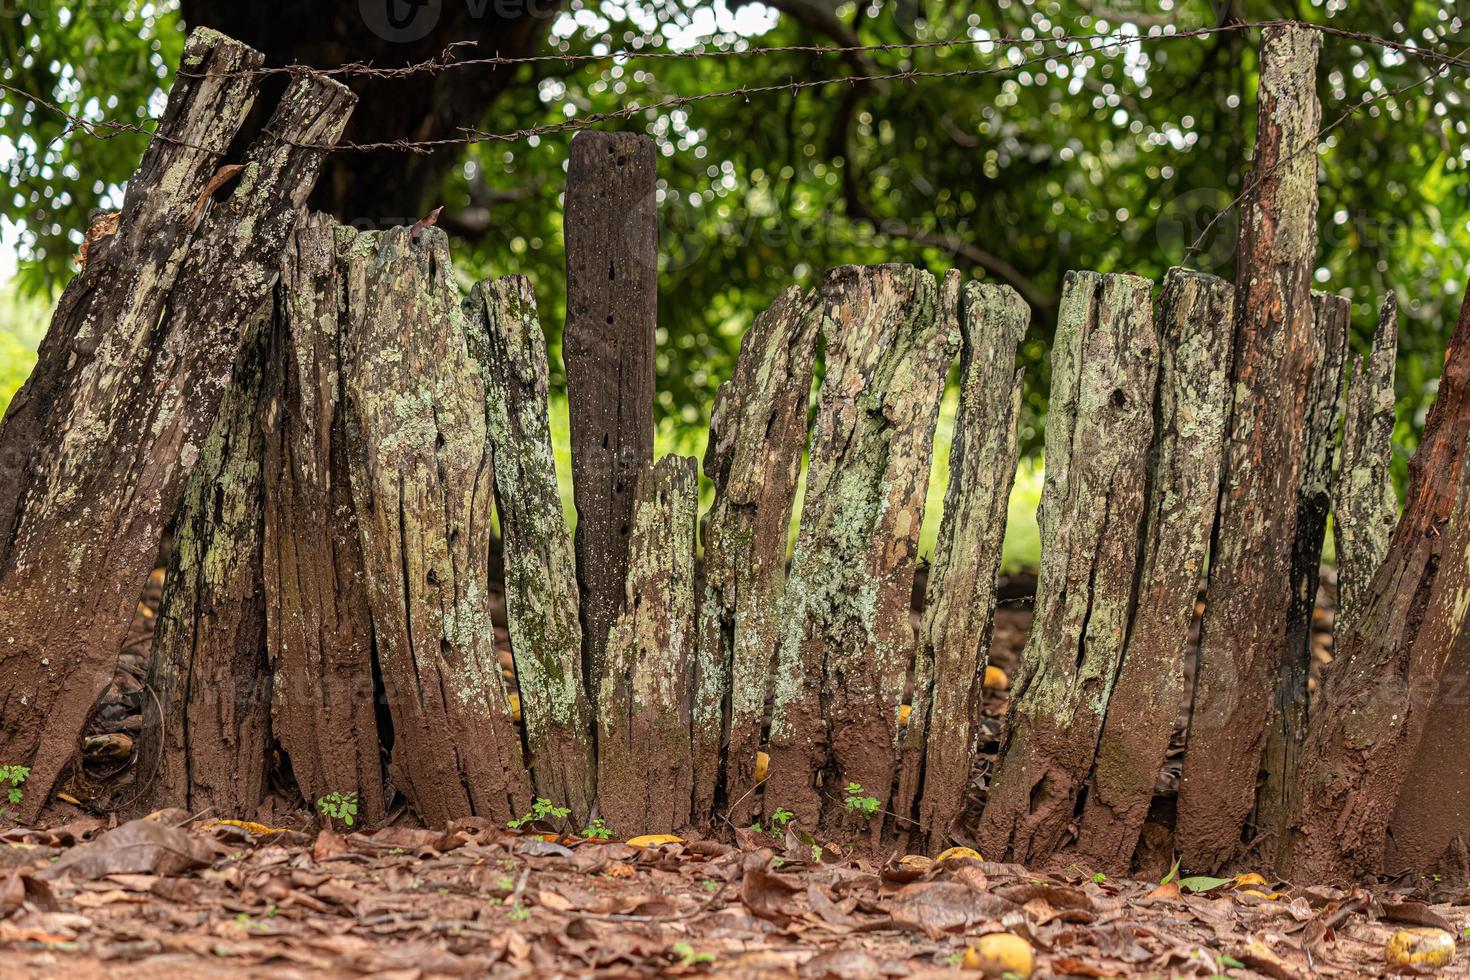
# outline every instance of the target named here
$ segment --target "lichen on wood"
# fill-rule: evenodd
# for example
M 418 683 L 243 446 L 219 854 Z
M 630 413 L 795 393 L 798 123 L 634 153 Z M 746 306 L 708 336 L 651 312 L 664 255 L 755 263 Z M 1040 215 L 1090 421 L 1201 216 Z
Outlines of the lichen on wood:
M 996 583 L 1018 450 L 1016 440 L 1023 376 L 1015 364 L 1017 348 L 1027 329 L 1031 311 L 1010 287 L 969 282 L 960 290 L 958 273 L 951 273 L 941 287 L 939 317 L 956 320 L 961 339 L 959 397 L 949 461 L 949 482 L 928 579 L 914 667 L 913 693 L 895 811 L 906 816 L 922 787 L 918 816 L 920 834 L 933 848 L 941 846 L 952 823 L 959 817 L 975 753 L 981 685 L 991 633 Z
M 172 551 L 152 649 L 145 700 L 137 772 L 153 775 L 146 792 L 146 810 L 175 806 L 233 815 L 253 815 L 266 793 L 270 737 L 270 672 L 265 643 L 267 609 L 262 579 L 262 477 L 261 388 L 270 336 L 269 305 L 251 326 L 237 368 L 186 488 L 174 526 Z
M 178 78 L 163 121 L 125 195 L 117 233 L 90 249 L 88 266 L 65 293 L 39 355 L 43 363 L 10 408 L 0 439 L 0 454 L 8 472 L 0 492 L 0 522 L 10 534 L 0 571 L 0 712 L 0 759 L 32 767 L 19 817 L 34 818 L 69 759 L 95 700 L 109 682 L 133 609 L 155 559 L 163 527 L 175 512 L 228 384 L 248 320 L 267 295 L 282 245 L 315 181 L 325 150 L 340 134 L 356 98 L 336 81 L 305 73 L 290 84 L 262 134 L 246 152 L 244 170 L 227 199 L 211 203 L 196 223 L 198 201 L 249 110 L 259 54 L 212 32 L 195 32 L 184 50 L 192 70 Z
M 1221 867 L 1238 851 L 1245 822 L 1253 806 L 1266 726 L 1285 640 L 1284 627 L 1291 598 L 1289 578 L 1302 464 L 1305 405 L 1316 353 L 1310 287 L 1315 260 L 1319 102 L 1315 91 L 1320 34 L 1300 25 L 1265 28 L 1261 49 L 1256 156 L 1242 207 L 1235 315 L 1232 412 L 1199 648 L 1194 698 L 1179 794 L 1177 834 L 1185 867 L 1206 871 Z
M 629 569 L 623 606 L 609 633 L 606 668 L 600 683 L 598 714 L 599 794 L 601 812 L 609 827 L 623 836 L 669 832 L 685 827 L 690 821 L 693 784 L 690 736 L 690 676 L 695 644 L 694 550 L 698 504 L 697 461 L 692 457 L 667 456 L 657 462 L 638 483 L 632 526 Z
M 785 581 L 788 534 L 807 433 L 807 410 L 822 306 L 816 293 L 791 286 L 760 314 L 745 335 L 732 379 L 721 385 L 712 415 L 704 472 L 714 484 L 714 500 L 701 528 L 704 553 L 692 718 L 696 820 L 712 818 L 723 739 L 728 745 L 724 761 L 726 817 L 738 826 L 746 825 L 760 802 L 754 798 L 755 767 L 780 622 L 778 606 Z
M 276 293 L 263 405 L 265 514 L 264 583 L 269 605 L 267 640 L 275 687 L 271 705 L 273 734 L 287 756 L 296 783 L 308 803 L 332 792 L 357 792 L 361 822 L 371 826 L 384 816 L 384 793 L 373 668 L 373 634 L 358 526 L 348 472 L 342 363 L 343 278 L 337 256 L 338 246 L 356 241 L 353 229 L 339 228 L 329 216 L 316 214 L 305 217 L 287 243 Z
M 1063 841 L 1091 767 L 1124 646 L 1134 600 L 1161 346 L 1150 303 L 1151 282 L 1135 276 L 1069 272 L 1064 287 L 1052 357 L 1052 384 L 1046 428 L 1047 462 L 1039 518 L 1042 552 L 1033 624 L 1012 691 L 1008 726 L 978 833 L 981 852 L 993 858 L 1026 862 L 1047 858 Z
M 935 424 L 947 372 L 960 342 L 950 320 L 937 317 L 934 277 L 909 265 L 843 266 L 828 273 L 823 292 L 826 369 L 814 433 L 799 536 L 780 611 L 783 624 L 777 662 L 765 808 L 786 807 L 810 826 L 841 814 L 843 787 L 854 782 L 886 808 L 896 767 L 897 714 L 915 640 L 909 614 Z
M 493 455 L 494 488 L 503 544 L 507 623 L 536 794 L 571 808 L 578 820 L 591 817 L 596 787 L 591 714 L 582 677 L 582 643 L 573 544 L 561 506 L 548 419 L 548 368 L 544 341 L 530 281 L 518 275 L 476 284 L 464 306 L 470 353 L 479 364 L 486 390 L 486 422 Z
M 491 449 L 486 429 L 484 384 L 468 352 L 460 293 L 453 280 L 446 237 L 440 229 L 424 228 L 417 242 L 406 227 L 360 235 L 343 248 L 346 317 L 343 360 L 351 486 L 361 539 L 377 653 L 393 728 L 392 779 L 430 825 L 474 814 L 499 822 L 519 816 L 530 806 L 531 789 L 497 660 L 489 604 L 489 551 L 492 509 Z
M 1079 824 L 1077 850 L 1103 871 L 1127 874 L 1153 795 L 1153 791 L 1184 697 L 1184 654 L 1204 568 L 1217 502 L 1226 424 L 1230 409 L 1229 377 L 1233 291 L 1229 283 L 1202 273 L 1173 267 L 1166 275 L 1156 314 L 1162 354 L 1159 372 L 1157 422 L 1153 439 L 1137 593 L 1120 668 L 1109 702 Z
M 1398 503 L 1390 473 L 1393 450 L 1392 439 L 1395 422 L 1395 366 L 1397 354 L 1396 296 L 1390 291 L 1383 300 L 1372 350 L 1367 359 L 1356 358 L 1348 390 L 1339 470 L 1334 490 L 1334 536 L 1338 574 L 1338 622 L 1349 621 L 1360 612 L 1373 576 L 1386 555 L 1398 516 Z

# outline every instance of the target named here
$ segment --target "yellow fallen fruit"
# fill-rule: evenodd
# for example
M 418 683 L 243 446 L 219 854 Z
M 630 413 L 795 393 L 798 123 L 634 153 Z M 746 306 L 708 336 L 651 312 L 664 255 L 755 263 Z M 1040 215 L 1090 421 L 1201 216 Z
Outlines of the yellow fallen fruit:
M 223 819 L 213 821 L 205 826 L 231 826 L 240 828 L 256 836 L 263 836 L 284 833 L 288 832 L 286 828 L 274 828 L 255 822 L 230 819 Z
M 1385 947 L 1385 960 L 1393 966 L 1441 968 L 1451 964 L 1455 953 L 1455 941 L 1451 934 L 1439 928 L 1422 927 L 1400 930 L 1391 937 Z
M 630 839 L 625 843 L 634 847 L 656 847 L 676 843 L 684 843 L 684 839 L 678 836 L 670 834 L 653 834 L 638 836 Z
M 1237 894 L 1244 895 L 1249 895 L 1265 901 L 1276 901 L 1280 899 L 1280 894 L 1276 892 L 1266 892 L 1252 888 L 1238 890 Z
M 518 694 L 513 693 L 508 695 L 508 701 L 513 721 L 519 723 L 522 719 L 520 699 Z
M 980 852 L 968 847 L 951 847 L 940 853 L 935 860 L 939 864 L 950 860 L 963 859 L 972 859 L 978 861 L 984 860 Z
M 769 754 L 763 751 L 758 751 L 755 756 L 755 764 L 754 777 L 757 783 L 763 781 L 767 776 L 769 769 Z
M 903 726 L 908 724 L 912 713 L 912 706 L 908 704 L 900 704 L 898 711 L 898 725 Z
M 985 689 L 1006 689 L 1009 685 L 1009 680 L 1005 671 L 993 665 L 986 665 L 982 684 Z
M 1262 876 L 1256 873 L 1245 873 L 1236 876 L 1233 880 L 1232 887 L 1237 888 L 1245 888 L 1264 887 L 1269 884 Z
M 980 971 L 988 978 L 996 978 L 1013 976 L 1025 980 L 1031 977 L 1034 969 L 1034 955 L 1031 945 L 1024 939 L 1011 933 L 992 933 L 981 937 L 966 949 L 962 961 L 965 969 Z

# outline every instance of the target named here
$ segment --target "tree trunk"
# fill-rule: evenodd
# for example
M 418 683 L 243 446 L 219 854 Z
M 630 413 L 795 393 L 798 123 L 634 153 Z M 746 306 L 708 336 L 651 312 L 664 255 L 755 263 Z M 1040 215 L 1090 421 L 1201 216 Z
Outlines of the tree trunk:
M 962 341 L 960 395 L 951 450 L 943 515 L 929 573 L 914 669 L 914 688 L 895 812 L 907 818 L 919 792 L 918 833 L 933 849 L 941 846 L 960 813 L 974 760 L 983 675 L 989 644 L 1008 505 L 1017 459 L 1016 431 L 1024 376 L 1015 367 L 1016 350 L 1029 324 L 1030 310 L 1012 288 L 986 284 L 966 283 L 960 297 L 942 296 L 941 317 L 955 316 Z M 946 278 L 945 293 L 959 285 L 956 278 Z
M 810 827 L 841 812 L 842 786 L 853 782 L 886 807 L 896 764 L 897 713 L 915 642 L 910 613 L 916 557 L 937 416 L 948 367 L 956 353 L 948 316 L 936 316 L 936 286 L 932 276 L 908 265 L 844 266 L 829 272 L 824 286 L 826 371 L 812 444 L 801 529 L 780 613 L 785 623 L 777 663 L 765 809 L 788 808 Z M 874 835 L 882 831 L 882 819 L 870 823 Z
M 623 836 L 672 832 L 689 824 L 693 785 L 690 738 L 690 674 L 695 642 L 694 551 L 698 505 L 697 460 L 673 455 L 660 460 L 637 484 L 625 604 L 611 631 L 607 649 L 607 668 L 601 680 L 599 708 L 599 796 L 602 814 L 611 830 Z
M 1420 444 L 1411 461 L 1409 491 L 1387 555 L 1354 614 L 1337 637 L 1336 656 L 1322 686 L 1302 754 L 1314 764 L 1304 773 L 1279 862 L 1295 880 L 1355 879 L 1378 871 L 1383 860 L 1386 830 L 1426 726 L 1446 659 L 1463 639 L 1463 612 L 1455 591 L 1466 587 L 1467 489 L 1462 463 L 1470 430 L 1470 298 L 1469 294 L 1451 339 L 1435 403 L 1428 416 Z
M 1061 845 L 1092 764 L 1134 603 L 1157 384 L 1160 345 L 1150 306 L 1151 282 L 1134 276 L 1071 272 L 1066 277 L 1052 358 L 1052 386 L 1046 428 L 1047 465 L 1040 513 L 1042 557 L 1033 625 L 1012 693 L 1008 726 L 980 826 L 980 850 L 994 860 L 1035 861 L 1046 858 Z
M 148 684 L 153 697 L 144 700 L 144 736 L 141 740 L 136 770 L 147 783 L 148 810 L 180 805 L 194 812 L 210 810 L 218 817 L 253 817 L 265 794 L 270 736 L 271 681 L 265 641 L 267 609 L 262 579 L 262 472 L 261 391 L 270 334 L 269 305 L 250 328 L 235 373 L 189 481 L 174 526 L 173 547 L 153 645 Z
M 1347 410 L 1343 430 L 1340 471 L 1335 487 L 1334 529 L 1338 572 L 1337 624 L 1343 632 L 1363 608 L 1372 578 L 1386 557 L 1398 517 L 1398 502 L 1391 477 L 1392 439 L 1395 423 L 1395 372 L 1397 349 L 1396 299 L 1392 291 L 1384 297 L 1370 358 L 1356 358 L 1347 398 Z
M 480 365 L 486 389 L 486 418 L 494 459 L 494 486 L 503 546 L 507 619 L 529 755 L 537 794 L 571 808 L 577 819 L 586 819 L 592 812 L 596 788 L 591 712 L 582 676 L 581 643 L 573 545 L 562 510 L 548 419 L 548 367 L 544 341 L 530 281 L 519 276 L 478 283 L 466 304 L 470 352 Z
M 730 823 L 746 826 L 757 812 L 755 768 L 780 623 L 778 607 L 785 581 L 789 530 L 807 432 L 807 413 L 822 306 L 817 295 L 792 286 L 758 317 L 744 337 L 733 378 L 720 387 L 712 417 L 704 470 L 714 485 L 714 501 L 701 529 L 704 553 L 693 719 L 696 819 L 713 816 L 722 739 L 727 745 L 724 761 L 724 792 Z
M 657 318 L 657 270 L 656 157 L 652 139 L 634 134 L 582 131 L 572 140 L 565 198 L 567 309 L 563 348 L 568 391 L 574 496 L 578 517 L 575 539 L 583 637 L 584 676 L 591 694 L 599 689 L 609 628 L 621 607 L 628 568 L 629 544 L 636 482 L 653 457 L 654 332 Z
M 1185 868 L 1200 870 L 1218 869 L 1238 851 L 1246 817 L 1252 811 L 1266 725 L 1285 638 L 1284 631 L 1291 594 L 1289 578 L 1301 468 L 1305 406 L 1314 357 L 1310 283 L 1314 260 L 1317 203 L 1315 150 L 1321 108 L 1314 91 L 1320 35 L 1302 26 L 1267 27 L 1262 42 L 1256 161 L 1242 212 L 1233 363 L 1234 401 L 1201 635 L 1194 703 L 1180 789 L 1177 833 Z
M 530 785 L 497 660 L 488 602 L 492 485 L 491 449 L 486 430 L 485 387 L 467 349 L 464 317 L 443 231 L 428 227 L 417 242 L 410 228 L 358 235 L 344 246 L 344 371 L 351 489 L 360 532 L 375 641 L 393 729 L 391 776 L 427 822 L 437 826 L 453 818 L 479 814 L 499 823 L 522 814 L 530 805 Z
M 1131 615 L 1124 655 L 1110 699 L 1087 790 L 1076 848 L 1096 866 L 1111 873 L 1128 874 L 1180 708 L 1185 704 L 1183 661 L 1216 511 L 1225 432 L 1230 408 L 1229 378 L 1233 291 L 1229 284 L 1205 274 L 1174 268 L 1166 276 L 1157 316 L 1162 350 L 1157 413 L 1136 605 Z
M 340 295 L 345 284 L 338 256 L 338 226 L 319 213 L 301 221 L 282 259 L 267 371 L 264 425 L 265 546 L 264 578 L 269 610 L 267 639 L 277 692 L 272 702 L 272 731 L 289 759 L 294 778 L 308 804 L 331 792 L 357 792 L 361 822 L 372 826 L 384 817 L 384 793 L 374 677 L 373 634 L 357 518 L 353 505 L 348 468 Z M 350 230 L 341 237 L 344 247 L 356 240 Z
M 294 81 L 228 195 L 196 218 L 201 198 L 251 101 L 251 76 L 238 73 L 259 63 L 259 55 L 213 32 L 197 32 L 185 46 L 184 65 L 159 128 L 127 190 L 117 233 L 90 249 L 88 268 L 67 288 L 40 353 L 42 366 L 13 403 L 0 437 L 0 459 L 25 462 L 0 490 L 0 522 L 12 532 L 0 571 L 0 638 L 0 759 L 32 767 L 19 817 L 34 818 L 69 758 L 96 698 L 108 683 L 134 607 L 156 557 L 164 523 L 175 513 L 232 373 L 245 324 L 267 294 L 283 243 L 316 177 L 324 152 L 312 146 L 335 141 L 352 107 L 352 95 L 336 83 L 309 75 Z
M 1289 577 L 1291 591 L 1274 702 L 1266 730 L 1262 767 L 1265 776 L 1258 791 L 1256 825 L 1280 834 L 1289 806 L 1288 798 L 1298 776 L 1300 746 L 1306 734 L 1313 617 L 1321 574 L 1321 559 L 1331 501 L 1332 466 L 1343 397 L 1343 373 L 1350 327 L 1351 302 L 1343 296 L 1313 292 L 1314 334 L 1318 354 L 1307 394 L 1303 424 L 1303 454 Z

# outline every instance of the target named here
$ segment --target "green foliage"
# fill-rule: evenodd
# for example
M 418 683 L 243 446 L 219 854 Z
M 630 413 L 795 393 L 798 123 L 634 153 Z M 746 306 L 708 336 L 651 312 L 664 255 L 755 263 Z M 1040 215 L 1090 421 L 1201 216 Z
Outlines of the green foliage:
M 611 832 L 607 827 L 603 819 L 599 817 L 595 819 L 586 827 L 582 830 L 581 837 L 606 840 L 611 838 Z
M 844 788 L 844 797 L 843 804 L 846 812 L 859 816 L 865 823 L 878 813 L 880 806 L 880 801 L 873 796 L 865 794 L 861 784 L 854 782 L 849 782 Z
M 1182 890 L 1193 892 L 1202 892 L 1209 891 L 1222 887 L 1231 883 L 1233 879 L 1210 876 L 1193 876 L 1180 879 L 1179 885 Z
M 11 805 L 17 805 L 24 799 L 24 793 L 21 787 L 29 776 L 30 768 L 25 766 L 17 765 L 0 765 L 0 786 L 9 785 L 5 791 L 7 803 Z M 0 807 L 0 816 L 5 815 L 6 809 Z
M 316 803 L 318 811 L 325 817 L 339 821 L 349 828 L 354 825 L 358 811 L 358 794 L 354 791 L 345 793 L 339 792 L 334 792 L 318 799 Z
M 570 815 L 570 808 L 554 806 L 551 800 L 544 798 L 538 798 L 534 801 L 532 811 L 517 819 L 513 819 L 507 822 L 507 828 L 512 829 L 518 829 L 536 822 L 564 821 Z
M 714 954 L 707 952 L 697 952 L 688 942 L 678 942 L 671 947 L 671 952 L 680 959 L 682 966 L 689 967 L 713 962 L 715 958 Z
M 521 922 L 530 918 L 530 909 L 522 903 L 517 902 L 510 907 L 507 913 L 508 918 L 514 922 Z

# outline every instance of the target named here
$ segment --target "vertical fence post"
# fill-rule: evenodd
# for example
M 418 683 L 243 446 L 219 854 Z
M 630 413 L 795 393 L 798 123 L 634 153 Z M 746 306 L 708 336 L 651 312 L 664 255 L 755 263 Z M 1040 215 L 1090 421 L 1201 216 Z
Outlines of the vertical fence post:
M 623 601 L 635 491 L 638 477 L 652 459 L 655 327 L 657 311 L 657 267 L 656 160 L 653 140 L 636 134 L 583 131 L 572 140 L 564 206 L 567 294 L 563 355 L 567 374 L 574 497 L 578 518 L 575 536 L 585 679 L 594 702 L 601 680 L 609 629 Z
M 1284 638 L 1300 470 L 1304 406 L 1313 358 L 1310 283 L 1314 258 L 1317 204 L 1315 150 L 1320 113 L 1316 81 L 1320 35 L 1302 26 L 1268 27 L 1262 41 L 1256 158 L 1242 209 L 1235 319 L 1234 400 L 1195 684 L 1195 697 L 1179 798 L 1178 838 L 1186 868 L 1217 869 L 1237 852 L 1244 823 L 1253 806 L 1265 726 Z

